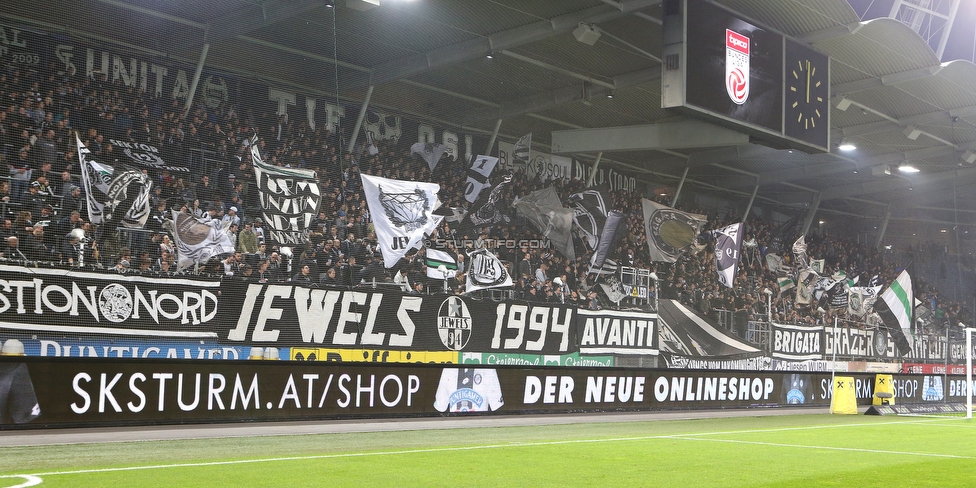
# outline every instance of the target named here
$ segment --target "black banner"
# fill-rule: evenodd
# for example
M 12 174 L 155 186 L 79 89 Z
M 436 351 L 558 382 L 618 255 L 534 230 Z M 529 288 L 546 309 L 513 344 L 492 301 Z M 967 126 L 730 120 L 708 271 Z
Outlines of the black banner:
M 287 285 L 268 285 L 226 282 L 221 290 L 228 303 L 220 309 L 220 341 L 270 346 L 321 346 L 347 348 L 353 346 L 431 351 L 516 352 L 547 354 L 563 354 L 577 351 L 575 306 L 510 301 L 498 302 L 443 295 L 412 295 L 394 291 L 348 290 L 306 288 Z
M 830 373 L 799 373 L 653 370 L 610 368 L 568 368 L 468 367 L 414 364 L 385 365 L 320 362 L 127 360 L 20 358 L 0 358 L 0 380 L 11 385 L 2 399 L 10 409 L 0 420 L 0 428 L 78 425 L 102 425 L 260 420 L 439 415 L 443 414 L 637 410 L 829 404 L 832 390 Z M 965 380 L 934 375 L 893 375 L 896 403 L 959 401 L 965 395 Z M 868 404 L 873 396 L 874 374 L 856 374 L 855 393 L 859 404 Z
M 212 339 L 216 338 L 216 322 L 220 282 L 216 281 L 150 277 L 0 265 L 0 329 L 37 333 L 98 334 L 96 335 Z
M 47 65 L 50 60 L 50 52 L 51 40 L 49 36 L 7 24 L 0 23 L 0 62 L 4 66 L 9 66 L 24 69 L 39 69 Z

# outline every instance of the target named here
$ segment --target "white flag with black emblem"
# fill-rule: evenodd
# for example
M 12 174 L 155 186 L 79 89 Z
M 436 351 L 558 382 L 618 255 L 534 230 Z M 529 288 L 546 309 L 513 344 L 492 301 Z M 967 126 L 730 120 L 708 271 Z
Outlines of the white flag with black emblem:
M 393 267 L 410 249 L 419 248 L 425 235 L 433 232 L 444 217 L 433 214 L 433 210 L 440 206 L 437 194 L 441 188 L 438 184 L 396 180 L 362 174 L 363 189 L 375 229 L 377 240 L 383 256 L 385 268 Z
M 513 283 L 511 276 L 503 264 L 495 255 L 483 248 L 468 252 L 469 261 L 466 284 L 466 293 L 478 290 L 490 288 L 511 287 Z

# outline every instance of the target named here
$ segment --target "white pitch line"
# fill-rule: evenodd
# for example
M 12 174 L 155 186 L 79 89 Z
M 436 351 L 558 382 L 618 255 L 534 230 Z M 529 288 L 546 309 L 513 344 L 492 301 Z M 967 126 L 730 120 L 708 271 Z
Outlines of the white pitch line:
M 743 444 L 778 447 L 827 450 L 879 454 L 887 454 L 942 458 L 961 459 L 976 460 L 976 457 L 959 455 L 903 451 L 898 451 L 874 449 L 808 445 L 777 443 L 757 441 L 749 441 L 726 439 L 717 439 L 693 437 L 686 437 L 672 436 L 671 439 L 682 440 L 724 443 Z
M 935 420 L 919 420 L 915 421 L 896 421 L 799 427 L 791 428 L 765 429 L 643 436 L 535 442 L 515 442 L 503 444 L 493 444 L 405 450 L 313 455 L 192 463 L 183 463 L 62 471 L 56 471 L 28 474 L 0 475 L 0 479 L 15 478 L 27 479 L 48 476 L 104 473 L 158 469 L 236 465 L 259 463 L 364 457 L 427 453 L 467 451 L 521 447 L 530 447 L 577 444 L 672 439 L 751 443 L 774 446 L 778 444 L 744 441 L 730 441 L 702 438 L 698 436 L 777 432 L 842 427 L 874 426 L 901 423 L 927 423 Z M 963 456 L 872 450 L 863 449 L 864 452 L 903 454 L 971 459 L 976 458 Z M 825 449 L 850 450 L 856 451 L 860 449 L 821 447 Z M 786 447 L 818 447 L 781 444 Z M 17 486 L 35 486 L 25 484 Z

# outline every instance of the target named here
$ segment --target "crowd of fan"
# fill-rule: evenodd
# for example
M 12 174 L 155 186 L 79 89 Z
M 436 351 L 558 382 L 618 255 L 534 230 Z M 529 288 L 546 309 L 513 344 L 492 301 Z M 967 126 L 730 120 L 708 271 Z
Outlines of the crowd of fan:
M 195 105 L 186 116 L 180 103 L 150 96 L 137 89 L 110 83 L 104 73 L 89 77 L 63 75 L 50 67 L 36 71 L 9 70 L 0 76 L 0 147 L 10 175 L 1 181 L 3 259 L 168 275 L 187 273 L 220 275 L 233 279 L 325 286 L 354 286 L 362 282 L 389 281 L 395 271 L 414 292 L 464 291 L 465 251 L 485 246 L 509 265 L 514 281 L 514 296 L 530 300 L 568 303 L 589 308 L 614 306 L 596 292 L 598 275 L 589 273 L 591 250 L 579 239 L 575 261 L 539 244 L 545 240 L 518 215 L 481 232 L 463 231 L 458 222 L 444 222 L 430 241 L 459 250 L 459 276 L 448 280 L 427 278 L 423 249 L 388 271 L 383 265 L 358 172 L 401 180 L 432 181 L 441 184 L 440 200 L 449 207 L 469 207 L 463 196 L 467 164 L 444 157 L 432 172 L 424 161 L 409 154 L 409 144 L 391 141 L 363 142 L 352 153 L 341 150 L 344 138 L 322 126 L 311 129 L 306 122 L 255 109 L 233 106 L 212 109 Z M 659 277 L 660 298 L 676 298 L 707 314 L 726 309 L 744 320 L 767 316 L 770 301 L 773 320 L 789 323 L 831 323 L 836 312 L 826 307 L 797 307 L 792 292 L 779 295 L 775 275 L 767 269 L 762 256 L 777 225 L 752 216 L 747 222 L 740 269 L 733 288 L 724 288 L 717 280 L 711 248 L 685 255 L 675 264 L 650 263 L 639 193 L 612 192 L 612 208 L 625 212 L 628 232 L 610 257 L 619 265 L 653 270 Z M 158 146 L 163 160 L 191 171 L 153 171 L 152 213 L 144 231 L 124 230 L 103 236 L 88 220 L 75 145 L 76 132 L 100 163 L 114 165 L 126 159 L 109 140 Z M 273 165 L 314 169 L 320 181 L 322 202 L 307 245 L 290 249 L 266 245 L 249 145 L 251 135 L 258 134 L 262 159 Z M 205 220 L 220 220 L 232 235 L 238 251 L 189 269 L 177 270 L 177 257 L 167 225 L 171 210 L 182 210 Z M 883 283 L 891 283 L 899 265 L 871 248 L 843 238 L 811 236 L 809 255 L 826 260 L 828 272 L 843 270 L 850 277 L 879 275 Z M 563 200 L 585 186 L 580 180 L 541 181 L 517 172 L 502 199 L 505 203 L 552 184 Z M 969 313 L 964 306 L 944 300 L 934 288 L 923 284 L 921 295 L 946 323 L 956 323 Z M 738 218 L 710 213 L 708 229 L 736 222 Z M 775 293 L 768 302 L 764 289 Z M 708 215 L 703 209 L 684 209 Z

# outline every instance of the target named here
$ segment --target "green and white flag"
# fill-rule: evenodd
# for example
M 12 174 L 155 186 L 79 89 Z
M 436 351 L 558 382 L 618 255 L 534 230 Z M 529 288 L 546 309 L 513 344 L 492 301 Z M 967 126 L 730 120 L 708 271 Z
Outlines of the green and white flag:
M 904 355 L 910 353 L 912 346 L 910 340 L 914 298 L 911 278 L 906 269 L 901 273 L 891 285 L 880 295 L 880 299 L 876 301 L 874 308 L 881 318 L 883 325 L 896 344 L 900 354 Z
M 427 276 L 436 279 L 455 278 L 458 272 L 457 256 L 452 251 L 426 248 L 426 256 Z M 445 267 L 443 272 L 439 269 L 442 265 Z

